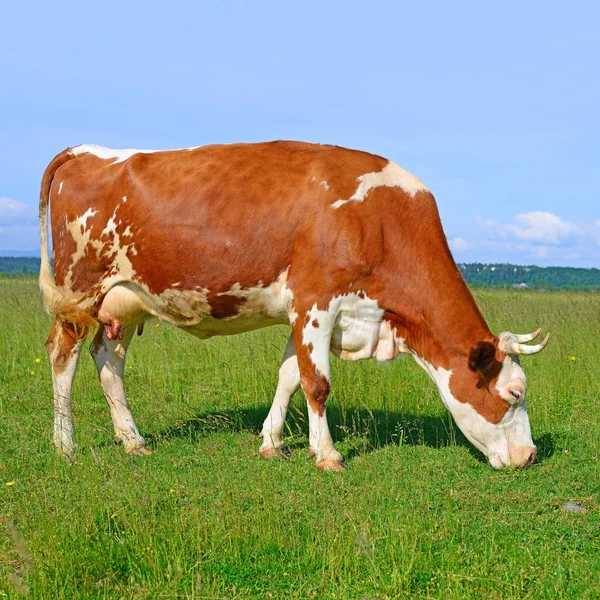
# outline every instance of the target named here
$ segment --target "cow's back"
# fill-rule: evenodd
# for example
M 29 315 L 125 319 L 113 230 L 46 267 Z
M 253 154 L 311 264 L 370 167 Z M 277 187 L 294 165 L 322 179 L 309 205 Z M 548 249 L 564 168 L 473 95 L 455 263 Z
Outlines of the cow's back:
M 116 267 L 124 278 L 143 281 L 153 293 L 159 293 L 176 283 L 181 288 L 205 287 L 223 292 L 237 282 L 243 287 L 274 281 L 280 272 L 287 267 L 298 236 L 324 221 L 324 211 L 335 212 L 330 205 L 339 198 L 348 198 L 355 192 L 357 178 L 367 172 L 380 170 L 388 161 L 368 154 L 334 147 L 290 142 L 209 146 L 196 149 L 133 154 L 121 161 L 117 150 L 113 159 L 95 155 L 93 146 L 59 168 L 54 179 L 51 199 L 56 278 L 59 285 L 69 285 L 75 290 L 84 290 L 97 278 L 113 275 Z

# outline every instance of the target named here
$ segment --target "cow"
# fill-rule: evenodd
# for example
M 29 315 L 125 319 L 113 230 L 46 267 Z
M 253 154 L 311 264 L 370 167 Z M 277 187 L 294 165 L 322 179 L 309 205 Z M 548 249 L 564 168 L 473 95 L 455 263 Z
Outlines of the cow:
M 330 390 L 330 352 L 347 362 L 372 358 L 385 362 L 407 353 L 430 375 L 459 428 L 494 468 L 529 466 L 536 458 L 526 406 L 526 379 L 517 356 L 537 353 L 547 345 L 548 335 L 539 345 L 526 345 L 539 334 L 491 333 L 450 253 L 433 194 L 420 180 L 395 163 L 374 154 L 328 145 L 278 141 L 269 143 L 218 145 L 166 151 L 116 150 L 89 144 L 67 149 L 53 159 L 42 178 L 40 205 L 41 253 L 40 284 L 46 308 L 56 316 L 46 346 L 51 365 L 54 397 L 54 444 L 59 454 L 71 459 L 74 454 L 71 391 L 81 349 L 90 330 L 97 328 L 90 348 L 111 413 L 116 438 L 129 454 L 149 453 L 127 404 L 123 381 L 126 352 L 136 330 L 141 333 L 145 320 L 154 317 L 180 328 L 201 339 L 244 332 L 275 324 L 289 324 L 292 332 L 285 348 L 273 403 L 263 425 L 260 456 L 267 459 L 285 455 L 282 431 L 290 398 L 301 386 L 308 404 L 310 452 L 321 470 L 343 470 L 346 464 L 330 438 L 325 406 Z M 49 256 L 48 221 L 49 206 L 53 245 L 54 273 Z

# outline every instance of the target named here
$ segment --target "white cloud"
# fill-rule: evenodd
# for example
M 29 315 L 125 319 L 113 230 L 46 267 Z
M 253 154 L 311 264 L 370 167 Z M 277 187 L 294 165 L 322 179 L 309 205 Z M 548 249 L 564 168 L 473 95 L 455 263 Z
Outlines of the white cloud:
M 537 211 L 516 215 L 515 220 L 518 224 L 499 225 L 500 229 L 500 233 L 502 237 L 512 237 L 515 239 L 526 242 L 546 244 L 560 245 L 567 241 L 584 234 L 579 227 L 573 224 L 563 220 L 558 216 L 548 212 Z
M 600 221 L 595 215 L 586 222 L 571 222 L 546 210 L 519 214 L 505 224 L 485 217 L 474 217 L 474 227 L 467 224 L 460 230 L 452 233 L 465 236 L 472 248 L 469 252 L 469 259 L 485 262 L 511 262 L 515 264 L 562 265 L 567 266 L 596 267 L 600 266 Z
M 37 208 L 7 197 L 0 197 L 0 250 L 13 250 L 32 251 L 39 247 L 39 230 Z
M 457 253 L 462 253 L 466 251 L 472 247 L 472 244 L 467 241 L 461 237 L 456 236 L 449 241 L 452 250 Z
M 16 200 L 6 197 L 0 197 L 0 226 L 7 227 L 38 225 L 38 215 L 37 210 L 30 206 Z

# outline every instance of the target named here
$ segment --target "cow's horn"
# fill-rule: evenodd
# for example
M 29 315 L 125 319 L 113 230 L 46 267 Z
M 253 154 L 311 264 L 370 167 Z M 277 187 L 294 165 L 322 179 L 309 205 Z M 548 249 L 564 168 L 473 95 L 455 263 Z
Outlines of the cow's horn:
M 504 332 L 499 335 L 498 348 L 506 354 L 515 355 L 529 355 L 541 352 L 546 346 L 549 340 L 550 334 L 547 334 L 543 341 L 540 344 L 528 346 L 521 342 L 529 341 L 535 338 L 539 334 L 539 330 L 530 335 L 518 336 L 510 332 Z
M 529 342 L 535 339 L 541 333 L 542 329 L 543 328 L 538 328 L 537 330 L 532 333 L 528 334 L 515 334 L 516 340 L 519 343 L 524 343 Z

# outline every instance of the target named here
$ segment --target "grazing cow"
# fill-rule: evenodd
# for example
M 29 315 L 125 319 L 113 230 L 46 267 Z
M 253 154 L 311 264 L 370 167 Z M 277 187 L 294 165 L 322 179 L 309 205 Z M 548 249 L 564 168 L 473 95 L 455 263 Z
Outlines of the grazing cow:
M 111 412 L 117 440 L 131 453 L 148 453 L 128 407 L 123 384 L 125 355 L 133 335 L 149 317 L 156 317 L 202 338 L 239 333 L 274 324 L 289 324 L 293 330 L 283 356 L 274 401 L 263 427 L 260 455 L 268 459 L 283 454 L 282 430 L 290 398 L 301 385 L 308 402 L 310 448 L 321 470 L 339 470 L 345 466 L 329 435 L 325 406 L 330 389 L 330 351 L 344 360 L 390 360 L 402 353 L 411 354 L 436 383 L 443 401 L 464 434 L 484 454 L 494 468 L 529 465 L 536 457 L 525 403 L 526 379 L 515 355 L 542 351 L 548 338 L 536 346 L 523 345 L 537 335 L 491 334 L 452 258 L 441 225 L 434 197 L 422 182 L 396 164 L 378 156 L 332 146 L 280 141 L 271 143 L 220 145 L 169 151 L 114 150 L 87 144 L 63 151 L 48 165 L 41 187 L 40 216 L 42 254 L 40 284 L 47 308 L 57 316 L 46 345 L 52 366 L 55 416 L 53 441 L 58 452 L 71 458 L 74 450 L 70 392 L 81 348 L 89 329 L 100 324 L 90 347 Z M 55 275 L 50 266 L 47 225 L 50 196 Z

